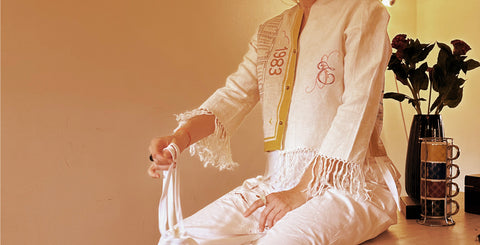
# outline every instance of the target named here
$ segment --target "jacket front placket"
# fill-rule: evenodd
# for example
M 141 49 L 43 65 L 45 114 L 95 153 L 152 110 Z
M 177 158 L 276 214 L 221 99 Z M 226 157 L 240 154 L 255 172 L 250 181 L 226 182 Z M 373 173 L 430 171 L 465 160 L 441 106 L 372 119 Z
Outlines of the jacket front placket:
M 291 102 L 296 70 L 298 47 L 298 40 L 303 17 L 303 11 L 298 7 L 294 17 L 293 23 L 291 24 L 287 40 L 292 40 L 287 44 L 282 44 L 276 43 L 270 55 L 269 68 L 265 71 L 271 76 L 283 74 L 283 78 L 281 81 L 281 93 L 278 99 L 278 103 L 276 106 L 276 113 L 274 135 L 270 136 L 266 135 L 264 139 L 264 150 L 267 151 L 283 150 L 285 132 L 287 125 L 287 120 Z M 282 63 L 283 57 L 287 57 L 285 66 L 280 66 L 277 64 Z M 284 30 L 283 34 L 287 34 L 288 32 Z

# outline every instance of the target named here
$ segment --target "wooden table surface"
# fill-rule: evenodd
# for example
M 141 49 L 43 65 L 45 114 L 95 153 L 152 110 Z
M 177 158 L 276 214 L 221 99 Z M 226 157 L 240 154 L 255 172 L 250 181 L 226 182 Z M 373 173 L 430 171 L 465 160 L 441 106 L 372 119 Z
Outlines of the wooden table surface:
M 452 226 L 437 227 L 433 227 L 417 224 L 415 219 L 409 219 L 407 220 L 401 212 L 397 212 L 397 224 L 392 226 L 386 231 L 376 238 L 363 243 L 363 245 L 383 244 L 412 245 L 420 245 L 424 244 L 433 245 L 441 245 L 445 244 L 460 245 L 480 245 L 480 243 L 477 238 L 480 234 L 480 215 L 468 213 L 464 212 L 464 193 L 460 193 L 457 197 L 453 198 L 460 204 L 460 211 L 452 217 L 456 224 Z

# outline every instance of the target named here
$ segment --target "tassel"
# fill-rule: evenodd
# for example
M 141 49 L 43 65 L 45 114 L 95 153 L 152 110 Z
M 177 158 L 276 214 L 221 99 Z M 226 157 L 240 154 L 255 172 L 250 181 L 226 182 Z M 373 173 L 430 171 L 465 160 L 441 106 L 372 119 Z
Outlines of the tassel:
M 230 170 L 239 165 L 233 161 L 230 146 L 230 136 L 225 129 L 221 122 L 216 117 L 215 122 L 215 129 L 213 134 L 206 137 L 191 145 L 189 149 L 192 156 L 197 155 L 206 168 L 210 165 L 221 170 L 227 169 Z M 212 115 L 214 114 L 205 109 L 196 109 L 177 115 L 177 120 L 179 123 L 178 129 L 191 118 L 200 115 Z

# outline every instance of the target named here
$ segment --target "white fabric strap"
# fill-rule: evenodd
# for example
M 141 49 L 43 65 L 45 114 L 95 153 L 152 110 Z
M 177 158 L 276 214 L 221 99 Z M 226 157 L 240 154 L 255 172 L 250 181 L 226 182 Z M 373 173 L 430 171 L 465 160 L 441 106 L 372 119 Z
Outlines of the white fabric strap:
M 193 239 L 188 237 L 184 229 L 180 197 L 180 184 L 176 166 L 177 160 L 180 154 L 180 148 L 174 143 L 172 143 L 165 148 L 171 154 L 173 162 L 167 171 L 164 171 L 163 188 L 161 197 L 159 203 L 158 211 L 159 223 L 159 228 L 161 236 L 159 244 L 197 244 Z
M 386 183 L 388 188 L 392 195 L 396 203 L 398 210 L 400 211 L 401 209 L 399 197 L 399 190 L 397 187 L 397 181 L 396 183 L 394 176 L 393 178 L 392 172 L 396 172 L 396 169 L 389 169 L 395 166 L 389 164 L 391 163 L 383 158 L 385 157 L 376 157 L 376 161 L 382 173 L 383 178 Z

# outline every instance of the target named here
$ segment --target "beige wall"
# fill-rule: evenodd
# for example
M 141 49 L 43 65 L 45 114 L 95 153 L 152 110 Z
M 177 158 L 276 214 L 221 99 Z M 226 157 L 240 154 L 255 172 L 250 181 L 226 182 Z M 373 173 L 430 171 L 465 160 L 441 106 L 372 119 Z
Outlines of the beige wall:
M 174 114 L 197 106 L 218 87 L 224 83 L 225 76 L 235 70 L 257 25 L 285 8 L 284 3 L 258 0 L 226 1 L 212 0 L 197 1 L 119 0 L 53 0 L 47 1 L 25 0 L 3 0 L 2 5 L 2 59 L 2 244 L 12 245 L 21 244 L 154 244 L 158 237 L 156 210 L 161 189 L 161 182 L 147 177 L 148 155 L 147 147 L 152 136 L 169 134 L 176 124 Z M 211 168 L 205 170 L 198 161 L 185 155 L 181 159 L 183 182 L 182 191 L 185 214 L 189 215 L 240 183 L 242 179 L 263 173 L 263 160 L 260 115 L 257 109 L 241 129 L 234 141 L 234 157 L 243 164 L 236 172 L 219 172 Z
M 257 25 L 287 7 L 282 1 L 254 0 L 155 1 L 59 0 L 42 1 L 30 0 L 3 0 L 2 5 L 2 120 L 1 129 L 2 245 L 25 244 L 154 244 L 158 237 L 156 210 L 161 186 L 160 182 L 146 177 L 147 146 L 151 137 L 169 133 L 176 125 L 173 114 L 195 107 L 224 82 L 225 76 L 235 70 Z M 189 215 L 240 183 L 244 178 L 261 174 L 264 169 L 261 130 L 261 117 L 258 106 L 233 138 L 234 157 L 242 166 L 234 172 L 220 172 L 211 168 L 203 169 L 198 160 L 185 154 L 181 157 L 182 197 L 185 216 Z M 462 7 L 443 0 L 399 0 L 391 12 L 390 33 L 406 32 L 411 35 L 420 34 L 427 40 L 448 40 L 454 36 L 465 38 L 473 47 L 472 56 L 480 58 L 480 34 L 475 33 L 480 22 L 474 15 L 479 6 L 476 0 L 463 1 L 472 7 Z M 480 157 L 475 149 L 480 135 L 473 130 L 480 120 L 475 106 L 480 99 L 473 91 L 478 90 L 479 71 L 469 76 L 464 101 L 458 110 L 447 110 L 444 117 L 448 136 L 454 137 L 464 151 L 461 160 L 463 173 L 480 172 L 480 165 L 475 163 Z M 385 101 L 386 111 L 384 138 L 390 155 L 403 172 L 406 144 L 397 103 Z M 442 19 L 453 10 L 455 16 L 462 16 L 463 26 L 455 32 L 454 26 L 435 26 L 449 21 Z M 407 125 L 410 123 L 412 110 L 405 104 Z M 392 91 L 393 81 L 387 81 L 386 90 Z
M 395 165 L 402 175 L 401 182 L 403 188 L 404 184 L 405 156 L 408 142 L 400 108 L 401 106 L 405 115 L 405 120 L 407 133 L 409 133 L 409 128 L 414 111 L 412 107 L 404 103 L 400 105 L 398 102 L 391 100 L 384 100 L 384 125 L 382 133 L 382 138 L 387 149 L 389 156 L 395 164 Z M 396 1 L 394 7 L 388 8 L 391 16 L 388 30 L 391 40 L 397 33 L 404 33 L 412 37 L 416 37 L 417 27 L 417 0 L 402 0 L 400 1 Z M 385 92 L 396 91 L 396 87 L 393 72 L 387 70 L 386 75 Z M 399 83 L 399 90 L 405 93 L 409 92 L 400 85 Z M 403 194 L 405 195 L 404 189 L 402 189 Z

